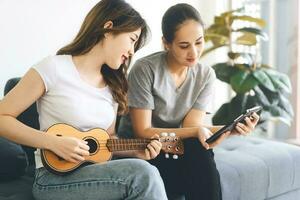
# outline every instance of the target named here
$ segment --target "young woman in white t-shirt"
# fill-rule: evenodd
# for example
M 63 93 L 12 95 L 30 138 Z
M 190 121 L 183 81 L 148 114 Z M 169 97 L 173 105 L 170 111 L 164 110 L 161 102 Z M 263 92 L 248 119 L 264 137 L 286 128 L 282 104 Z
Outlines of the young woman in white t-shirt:
M 116 115 L 126 113 L 127 109 L 127 90 L 126 69 L 134 52 L 143 46 L 148 32 L 146 23 L 139 13 L 123 0 L 102 0 L 92 8 L 86 17 L 75 39 L 68 45 L 59 50 L 56 56 L 47 57 L 28 71 L 15 88 L 10 91 L 0 102 L 0 135 L 17 143 L 41 149 L 48 149 L 67 161 L 76 163 L 85 160 L 84 156 L 89 155 L 89 147 L 85 141 L 72 137 L 61 137 L 45 134 L 44 130 L 57 123 L 66 123 L 83 131 L 95 128 L 101 128 L 107 131 L 110 135 L 114 135 Z M 33 194 L 36 199 L 68 199 L 72 200 L 93 199 L 97 200 L 102 199 L 106 200 L 113 199 L 157 199 L 162 200 L 167 199 L 162 181 L 157 169 L 145 161 L 156 157 L 160 151 L 162 144 L 156 140 L 152 140 L 144 151 L 120 152 L 117 156 L 136 157 L 141 159 L 123 159 L 110 161 L 106 163 L 89 165 L 78 169 L 72 173 L 65 176 L 61 176 L 50 173 L 41 166 L 37 166 L 35 181 L 33 187 Z M 41 130 L 36 130 L 29 127 L 16 120 L 17 116 L 36 101 L 39 114 L 39 119 Z

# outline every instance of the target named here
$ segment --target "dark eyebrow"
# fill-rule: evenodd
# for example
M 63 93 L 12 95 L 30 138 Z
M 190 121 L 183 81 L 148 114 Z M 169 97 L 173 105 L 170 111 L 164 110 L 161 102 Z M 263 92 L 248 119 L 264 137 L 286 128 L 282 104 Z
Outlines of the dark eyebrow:
M 182 41 L 184 42 L 179 42 L 179 44 L 189 44 L 189 42 L 186 42 Z M 204 37 L 202 36 L 201 36 L 197 39 L 195 40 L 198 41 L 202 39 Z
M 195 41 L 197 41 L 203 38 L 203 36 L 201 36 Z

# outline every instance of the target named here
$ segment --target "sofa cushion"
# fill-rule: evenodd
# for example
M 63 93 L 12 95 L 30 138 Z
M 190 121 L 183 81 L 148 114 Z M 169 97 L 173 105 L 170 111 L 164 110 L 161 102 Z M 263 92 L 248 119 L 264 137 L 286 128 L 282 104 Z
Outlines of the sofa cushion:
M 22 176 L 25 172 L 26 169 L 28 165 L 28 162 L 26 154 L 21 146 L 12 142 L 9 141 L 3 138 L 0 138 L 0 158 L 1 162 L 0 167 L 0 181 L 3 181 L 16 178 Z
M 300 188 L 300 147 L 280 142 L 251 137 L 232 136 L 226 140 L 214 150 L 217 167 L 220 173 L 222 191 L 224 199 L 237 200 L 241 199 L 245 200 L 262 199 L 268 199 Z
M 32 188 L 34 177 L 25 175 L 17 179 L 4 182 L 0 182 L 0 199 L 3 200 L 34 200 L 32 193 Z

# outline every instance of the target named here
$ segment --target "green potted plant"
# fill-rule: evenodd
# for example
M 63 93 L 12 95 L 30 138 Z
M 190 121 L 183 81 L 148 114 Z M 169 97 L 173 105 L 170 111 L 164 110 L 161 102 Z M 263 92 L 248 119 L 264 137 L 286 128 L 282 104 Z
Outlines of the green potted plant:
M 209 53 L 226 46 L 228 50 L 228 58 L 227 62 L 217 63 L 212 66 L 216 73 L 218 79 L 229 84 L 235 93 L 235 95 L 229 102 L 222 105 L 217 111 L 213 117 L 213 124 L 224 124 L 229 123 L 248 108 L 259 105 L 263 107 L 260 121 L 263 122 L 271 118 L 278 119 L 286 124 L 290 125 L 293 115 L 293 109 L 287 97 L 291 92 L 291 84 L 287 75 L 279 72 L 267 65 L 258 62 L 256 53 L 251 53 L 247 52 L 242 48 L 238 48 L 241 50 L 236 50 L 232 45 L 240 45 L 240 47 L 256 47 L 258 39 L 267 40 L 267 35 L 262 29 L 265 25 L 265 21 L 259 18 L 248 16 L 243 14 L 243 8 L 226 12 L 214 18 L 214 23 L 205 30 L 205 41 L 212 44 L 203 53 L 204 56 Z M 248 22 L 246 23 L 237 23 L 239 22 Z

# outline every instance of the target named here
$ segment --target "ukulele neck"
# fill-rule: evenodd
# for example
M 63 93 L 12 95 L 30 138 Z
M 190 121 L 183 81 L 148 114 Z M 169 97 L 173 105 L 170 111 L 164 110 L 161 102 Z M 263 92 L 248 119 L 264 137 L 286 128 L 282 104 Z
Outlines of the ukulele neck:
M 110 152 L 118 151 L 135 150 L 144 150 L 149 143 L 150 143 L 152 139 L 109 139 L 107 142 L 107 147 Z

